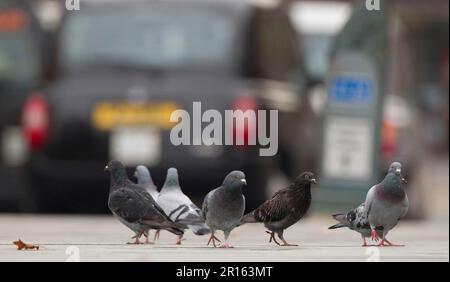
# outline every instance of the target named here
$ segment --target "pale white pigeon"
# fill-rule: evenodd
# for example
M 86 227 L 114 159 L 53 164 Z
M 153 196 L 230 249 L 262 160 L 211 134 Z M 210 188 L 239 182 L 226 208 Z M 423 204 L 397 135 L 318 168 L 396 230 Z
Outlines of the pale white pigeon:
M 201 210 L 183 193 L 179 184 L 178 173 L 177 169 L 173 168 L 168 168 L 166 179 L 157 199 L 157 202 L 172 221 L 177 222 L 188 220 L 197 221 L 199 218 L 202 221 L 197 224 L 191 225 L 187 225 L 186 228 L 188 228 L 196 235 L 205 235 L 210 233 L 210 230 L 204 222 Z M 183 235 L 179 235 L 176 244 L 181 244 Z M 156 233 L 155 239 L 159 236 L 159 232 Z

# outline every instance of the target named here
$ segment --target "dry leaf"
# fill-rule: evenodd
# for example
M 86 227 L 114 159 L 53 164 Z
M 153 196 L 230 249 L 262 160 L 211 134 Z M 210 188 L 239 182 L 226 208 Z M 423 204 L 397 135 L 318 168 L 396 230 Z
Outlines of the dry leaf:
M 30 250 L 34 249 L 39 250 L 39 246 L 37 245 L 29 244 L 25 243 L 21 240 L 19 239 L 18 241 L 14 241 L 13 244 L 16 245 L 18 250 Z

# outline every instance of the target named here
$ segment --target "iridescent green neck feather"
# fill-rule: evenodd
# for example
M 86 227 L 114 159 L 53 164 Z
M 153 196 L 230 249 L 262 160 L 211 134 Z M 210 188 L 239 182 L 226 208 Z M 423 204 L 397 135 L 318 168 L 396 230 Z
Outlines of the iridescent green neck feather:
M 388 173 L 384 179 L 381 183 L 381 186 L 386 190 L 391 190 L 393 191 L 398 190 L 402 190 L 402 184 L 401 177 L 396 175 L 395 173 Z
M 178 175 L 177 171 L 175 169 L 171 168 L 168 171 L 166 179 L 164 186 L 179 186 Z
M 126 170 L 123 168 L 116 168 L 118 169 L 114 169 L 111 173 L 111 175 L 113 183 L 117 184 L 121 184 L 125 183 L 128 178 L 127 177 Z

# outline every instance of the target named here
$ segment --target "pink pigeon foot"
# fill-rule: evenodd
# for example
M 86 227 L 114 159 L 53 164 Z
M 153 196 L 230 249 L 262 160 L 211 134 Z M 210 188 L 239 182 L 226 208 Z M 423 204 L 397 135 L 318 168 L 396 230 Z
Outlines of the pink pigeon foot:
M 288 243 L 285 239 L 282 239 L 283 243 L 281 246 L 299 246 L 296 244 L 292 244 Z
M 154 241 L 158 240 L 160 235 L 160 230 L 157 230 L 154 235 Z
M 275 232 L 271 231 L 266 231 L 266 234 L 267 232 L 270 236 L 269 241 L 270 244 L 273 241 L 278 245 L 280 246 L 281 244 L 277 241 L 275 236 Z
M 131 239 L 135 238 L 135 241 L 131 242 L 127 242 L 127 244 L 132 245 L 138 245 L 143 243 L 141 242 L 140 242 L 138 237 L 136 236 Z
M 234 247 L 226 242 L 221 246 L 219 247 L 221 248 L 234 248 Z
M 175 244 L 177 245 L 181 245 L 183 240 L 184 240 L 183 237 L 183 235 L 181 235 L 177 237 L 177 240 Z
M 211 233 L 210 237 L 208 241 L 207 246 L 209 246 L 209 245 L 212 241 L 212 243 L 215 248 L 216 246 L 217 248 L 216 243 L 215 241 L 222 242 L 213 234 L 215 233 Z
M 404 247 L 404 245 L 400 245 L 394 244 L 387 240 L 388 239 L 383 239 L 379 244 L 378 246 L 381 247 Z
M 378 242 L 379 241 L 379 237 L 376 231 L 377 230 L 372 230 L 371 233 L 371 237 L 372 241 Z

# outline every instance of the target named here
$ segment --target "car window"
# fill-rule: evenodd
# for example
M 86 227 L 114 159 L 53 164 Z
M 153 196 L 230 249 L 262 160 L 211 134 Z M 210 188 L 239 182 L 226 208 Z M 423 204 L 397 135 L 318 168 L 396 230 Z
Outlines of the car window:
M 172 7 L 154 5 L 144 6 L 128 5 L 130 6 L 93 8 L 77 12 L 69 16 L 62 31 L 62 61 L 65 67 L 70 67 L 90 64 L 115 63 L 137 65 L 147 67 L 172 68 L 190 66 L 216 66 L 228 62 L 232 51 L 233 23 L 227 16 L 217 12 L 213 9 L 191 8 L 176 9 Z
M 29 27 L 31 21 L 26 12 L 16 8 L 4 8 L 0 10 L 0 81 L 5 82 L 29 84 L 36 80 L 39 75 L 39 51 L 35 39 L 32 35 Z

